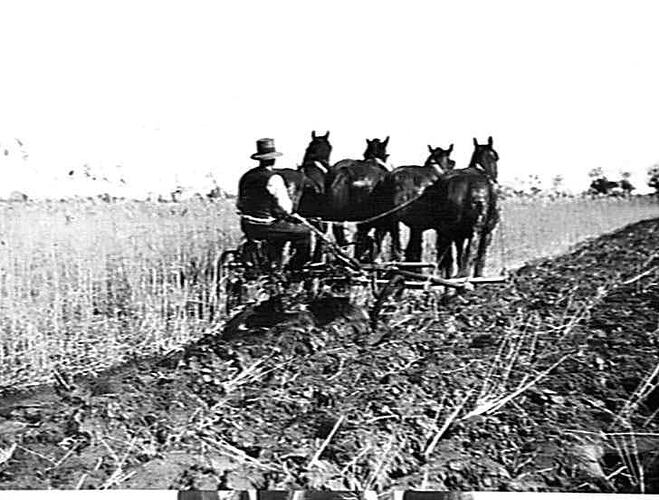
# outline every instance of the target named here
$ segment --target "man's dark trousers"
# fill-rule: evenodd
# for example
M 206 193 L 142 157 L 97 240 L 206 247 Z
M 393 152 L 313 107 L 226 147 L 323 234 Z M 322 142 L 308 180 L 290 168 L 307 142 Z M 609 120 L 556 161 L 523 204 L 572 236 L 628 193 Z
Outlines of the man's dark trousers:
M 290 261 L 289 267 L 294 270 L 300 270 L 304 264 L 309 261 L 311 246 L 311 234 L 310 229 L 301 224 L 282 220 L 278 220 L 270 224 L 259 224 L 251 223 L 243 219 L 241 222 L 241 227 L 246 236 L 250 239 L 257 240 L 264 240 L 268 242 L 272 253 L 270 255 L 279 260 L 281 257 L 285 243 L 290 242 L 294 250 L 294 254 Z

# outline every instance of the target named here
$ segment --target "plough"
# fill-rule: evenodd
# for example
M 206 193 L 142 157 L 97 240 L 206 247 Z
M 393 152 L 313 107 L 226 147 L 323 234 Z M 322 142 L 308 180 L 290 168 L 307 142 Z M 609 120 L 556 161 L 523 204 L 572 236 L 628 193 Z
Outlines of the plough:
M 388 299 L 406 289 L 433 291 L 451 289 L 461 292 L 470 291 L 477 285 L 505 283 L 507 276 L 443 278 L 438 275 L 438 264 L 429 262 L 399 262 L 361 263 L 341 249 L 322 232 L 301 216 L 293 215 L 296 220 L 309 228 L 313 234 L 325 243 L 322 262 L 310 263 L 294 277 L 282 269 L 280 265 L 269 262 L 265 256 L 264 242 L 244 241 L 237 249 L 225 251 L 220 257 L 219 268 L 219 293 L 224 296 L 226 313 L 231 316 L 247 305 L 277 294 L 285 294 L 293 287 L 300 293 L 300 286 L 290 286 L 295 283 L 299 284 L 309 300 L 325 294 L 355 296 L 357 290 L 362 297 L 367 296 L 365 301 L 371 308 L 371 318 L 377 318 Z M 419 271 L 423 269 L 430 270 L 427 274 Z

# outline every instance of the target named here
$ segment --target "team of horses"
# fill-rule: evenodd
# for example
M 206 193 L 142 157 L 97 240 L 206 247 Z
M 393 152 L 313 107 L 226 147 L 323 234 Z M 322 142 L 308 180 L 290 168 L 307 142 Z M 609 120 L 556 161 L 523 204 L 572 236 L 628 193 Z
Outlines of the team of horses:
M 498 155 L 493 146 L 492 136 L 482 145 L 474 137 L 474 150 L 467 168 L 456 169 L 451 156 L 453 144 L 446 148 L 428 146 L 428 155 L 424 165 L 406 165 L 391 169 L 387 162 L 389 138 L 366 140 L 367 145 L 362 160 L 346 159 L 331 165 L 330 159 L 332 149 L 328 133 L 319 136 L 313 131 L 301 165 L 296 169 L 276 169 L 284 177 L 297 214 L 315 221 L 319 229 L 325 230 L 331 222 L 336 243 L 342 247 L 348 244 L 342 222 L 356 222 L 355 255 L 362 261 L 374 260 L 382 254 L 382 241 L 388 233 L 391 238 L 391 259 L 401 259 L 400 223 L 409 227 L 409 239 L 404 255 L 406 261 L 419 262 L 422 256 L 422 237 L 425 230 L 436 231 L 436 256 L 438 265 L 445 277 L 453 276 L 453 247 L 455 251 L 458 276 L 483 276 L 487 250 L 500 217 L 497 202 Z M 314 259 L 320 258 L 320 246 L 316 245 Z

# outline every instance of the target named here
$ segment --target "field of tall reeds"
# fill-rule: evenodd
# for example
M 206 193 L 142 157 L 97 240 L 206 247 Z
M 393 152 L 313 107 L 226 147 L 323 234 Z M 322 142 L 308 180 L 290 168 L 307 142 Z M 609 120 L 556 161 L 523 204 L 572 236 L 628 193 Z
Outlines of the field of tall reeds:
M 79 373 L 93 372 L 125 360 L 132 356 L 160 352 L 188 342 L 211 327 L 217 311 L 217 299 L 212 285 L 215 281 L 215 260 L 223 248 L 234 246 L 240 236 L 232 207 L 225 203 L 191 202 L 185 204 L 133 202 L 107 204 L 81 202 L 6 204 L 0 207 L 0 367 L 0 386 L 38 383 L 50 378 L 54 370 Z
M 85 201 L 9 203 L 0 205 L 0 377 L 0 388 L 26 386 L 50 381 L 56 372 L 71 374 L 93 373 L 135 357 L 161 353 L 185 344 L 218 327 L 222 319 L 221 298 L 216 294 L 217 260 L 223 249 L 234 247 L 241 236 L 233 204 L 227 201 L 208 202 L 199 200 L 179 203 L 124 202 L 108 203 Z M 488 267 L 494 274 L 504 267 L 510 269 L 535 258 L 563 252 L 575 243 L 642 219 L 659 216 L 659 204 L 655 199 L 638 197 L 629 199 L 506 200 L 503 204 L 503 221 L 492 245 Z

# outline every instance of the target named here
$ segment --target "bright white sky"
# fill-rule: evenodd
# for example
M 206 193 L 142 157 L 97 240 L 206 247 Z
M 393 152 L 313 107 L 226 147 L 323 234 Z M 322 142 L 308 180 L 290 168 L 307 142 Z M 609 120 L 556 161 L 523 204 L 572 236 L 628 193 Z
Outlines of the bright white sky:
M 176 174 L 182 182 L 212 171 L 223 186 L 234 192 L 238 177 L 254 163 L 249 159 L 258 137 L 273 137 L 284 155 L 279 166 L 292 166 L 300 162 L 312 129 L 332 131 L 333 161 L 362 155 L 366 138 L 390 136 L 390 160 L 394 165 L 423 162 L 428 143 L 445 147 L 454 141 L 458 167 L 468 163 L 474 135 L 483 141 L 491 134 L 499 151 L 502 182 L 535 173 L 547 178 L 562 173 L 570 184 L 582 187 L 591 168 L 601 165 L 615 178 L 621 169 L 640 173 L 659 160 L 659 15 L 654 1 L 459 1 L 245 1 L 112 2 L 3 0 L 0 21 L 0 143 L 19 136 L 30 154 L 30 168 L 49 179 L 83 163 L 110 166 L 121 163 L 131 182 L 152 185 L 170 184 Z M 3 178 L 15 174 L 5 160 Z

